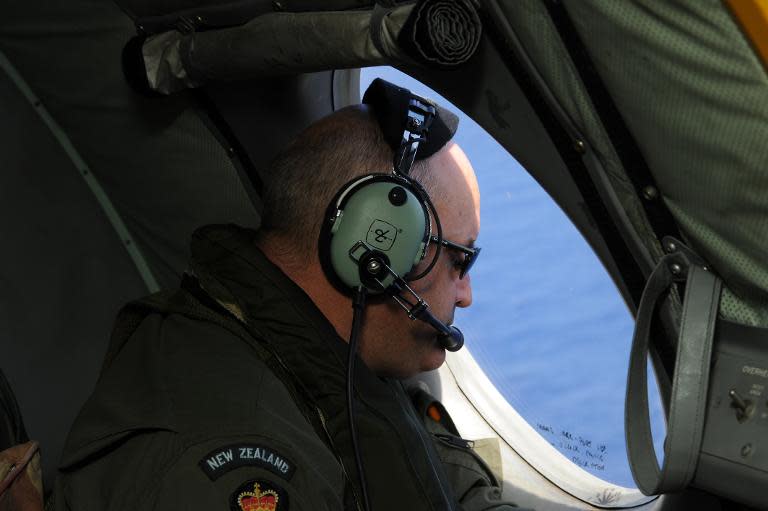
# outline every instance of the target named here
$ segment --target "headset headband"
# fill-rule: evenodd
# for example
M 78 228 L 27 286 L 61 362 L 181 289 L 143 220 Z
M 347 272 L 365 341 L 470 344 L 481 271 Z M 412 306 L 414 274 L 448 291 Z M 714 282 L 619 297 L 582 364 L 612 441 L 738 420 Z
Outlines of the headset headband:
M 406 167 L 409 171 L 413 161 L 428 158 L 437 152 L 453 138 L 458 126 L 458 117 L 448 110 L 407 90 L 377 77 L 370 85 L 363 96 L 363 103 L 371 106 L 385 139 L 396 155 L 394 164 L 396 171 L 402 175 L 407 175 L 398 163 L 411 163 Z M 421 139 L 416 147 L 412 148 L 413 158 L 410 157 L 410 150 L 403 151 L 404 147 L 409 145 L 405 138 L 407 130 Z M 424 122 L 418 130 L 412 119 L 419 119 L 419 117 L 430 117 L 431 120 Z M 429 137 L 423 141 L 423 132 L 429 128 Z M 408 117 L 402 114 L 407 111 Z M 404 160 L 403 155 L 409 156 Z
M 408 176 L 417 154 L 419 146 L 422 142 L 426 142 L 426 134 L 435 118 L 436 110 L 434 106 L 428 103 L 421 101 L 421 98 L 415 97 L 409 100 L 406 125 L 402 135 L 402 139 L 394 158 L 394 171 L 399 174 L 404 176 Z

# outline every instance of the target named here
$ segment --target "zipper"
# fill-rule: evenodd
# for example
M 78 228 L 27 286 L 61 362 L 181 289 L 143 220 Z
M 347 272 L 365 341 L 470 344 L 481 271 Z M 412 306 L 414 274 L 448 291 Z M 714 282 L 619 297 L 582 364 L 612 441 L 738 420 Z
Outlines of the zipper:
M 439 439 L 453 446 L 465 449 L 471 450 L 474 446 L 474 442 L 463 438 L 452 435 L 440 433 L 434 433 L 433 435 Z
M 289 370 L 287 366 L 276 352 L 267 347 L 267 349 L 277 361 L 283 371 L 293 380 L 292 382 L 298 392 L 302 394 L 302 398 L 306 403 L 310 403 L 314 410 L 318 418 L 326 439 L 340 466 L 344 477 L 350 486 L 356 505 L 357 511 L 363 511 L 361 504 L 361 500 L 354 483 L 350 477 L 340 454 L 333 441 L 333 439 L 327 427 L 326 419 L 322 411 L 307 394 L 293 373 Z M 248 324 L 243 322 L 246 326 Z
M 324 432 L 333 452 L 334 452 L 341 467 L 344 478 L 348 481 L 355 500 L 356 506 L 358 511 L 362 511 L 361 500 L 359 496 L 355 485 L 351 479 L 347 471 L 343 461 L 334 444 L 331 436 L 327 428 L 326 421 L 323 412 L 319 407 L 315 406 L 315 410 L 320 420 L 321 425 Z
M 174 25 L 175 29 L 181 33 L 187 35 L 195 32 L 199 26 L 203 23 L 203 19 L 200 15 L 196 15 L 191 17 L 185 16 L 180 16 L 176 21 Z

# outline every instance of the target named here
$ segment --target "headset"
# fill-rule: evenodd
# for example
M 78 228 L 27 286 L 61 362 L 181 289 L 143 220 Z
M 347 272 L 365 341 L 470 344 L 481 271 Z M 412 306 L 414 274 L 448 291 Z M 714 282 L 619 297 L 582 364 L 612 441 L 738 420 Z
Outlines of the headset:
M 347 292 L 358 290 L 371 294 L 385 294 L 391 296 L 405 311 L 410 319 L 424 321 L 438 331 L 438 340 L 442 347 L 455 352 L 463 346 L 463 334 L 455 327 L 447 325 L 432 314 L 427 303 L 407 283 L 422 278 L 431 271 L 440 255 L 441 243 L 436 243 L 433 257 L 425 269 L 415 276 L 412 270 L 425 259 L 432 237 L 432 223 L 436 228 L 437 239 L 442 240 L 442 231 L 438 215 L 426 190 L 409 174 L 420 146 L 426 142 L 427 134 L 437 115 L 437 109 L 431 102 L 378 78 L 369 89 L 391 94 L 395 91 L 400 97 L 407 95 L 404 112 L 394 112 L 395 118 L 406 119 L 398 148 L 395 152 L 392 172 L 368 174 L 346 183 L 329 204 L 320 235 L 320 259 L 325 273 L 337 288 Z M 374 114 L 381 116 L 381 108 L 374 108 Z
M 464 340 L 461 331 L 438 320 L 429 310 L 429 305 L 406 283 L 426 276 L 431 271 L 439 257 L 442 244 L 442 230 L 438 214 L 426 190 L 409 175 L 419 149 L 427 140 L 427 133 L 436 118 L 437 107 L 425 99 L 378 78 L 365 93 L 364 102 L 374 103 L 374 112 L 389 143 L 397 142 L 392 171 L 388 173 L 375 173 L 356 178 L 345 184 L 329 204 L 321 229 L 319 242 L 320 260 L 325 274 L 337 288 L 352 295 L 353 318 L 349 344 L 346 384 L 347 406 L 351 440 L 360 482 L 363 510 L 370 511 L 368 492 L 354 416 L 353 379 L 357 348 L 367 294 L 389 295 L 404 309 L 410 319 L 424 321 L 437 331 L 440 345 L 451 352 L 463 347 Z M 437 151 L 452 135 L 454 130 L 442 123 L 435 123 L 442 137 L 420 156 Z M 433 222 L 437 232 L 434 256 L 424 270 L 413 276 L 413 269 L 425 259 L 432 236 Z

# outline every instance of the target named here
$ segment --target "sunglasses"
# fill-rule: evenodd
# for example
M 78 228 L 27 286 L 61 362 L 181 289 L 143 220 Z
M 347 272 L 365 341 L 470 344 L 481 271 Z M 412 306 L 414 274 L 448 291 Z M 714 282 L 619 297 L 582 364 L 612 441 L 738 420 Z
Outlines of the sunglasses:
M 438 237 L 434 235 L 430 238 L 434 243 L 439 243 L 444 247 L 464 253 L 464 258 L 459 264 L 459 271 L 460 269 L 459 278 L 462 279 L 467 274 L 475 262 L 481 250 L 481 247 L 469 247 L 443 239 L 438 238 Z

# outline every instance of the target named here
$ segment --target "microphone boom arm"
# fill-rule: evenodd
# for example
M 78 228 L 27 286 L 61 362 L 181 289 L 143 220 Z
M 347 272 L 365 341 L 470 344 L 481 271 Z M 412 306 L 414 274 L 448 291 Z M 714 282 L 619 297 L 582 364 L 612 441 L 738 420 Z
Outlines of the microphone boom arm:
M 368 264 L 365 269 L 370 280 L 378 284 L 380 290 L 390 295 L 405 311 L 410 319 L 423 321 L 439 332 L 438 340 L 443 348 L 449 351 L 458 351 L 464 344 L 463 333 L 457 328 L 446 324 L 433 315 L 429 310 L 429 304 L 424 300 L 384 261 L 382 257 L 378 257 L 374 254 L 368 261 L 375 260 L 377 264 L 372 265 Z M 350 256 L 355 259 L 354 253 L 361 248 L 367 251 L 355 261 L 359 262 L 372 251 L 364 242 L 360 241 L 349 251 Z M 379 278 L 382 273 L 387 273 L 393 277 L 393 283 L 386 288 Z M 415 303 L 401 295 L 405 290 L 415 298 Z

